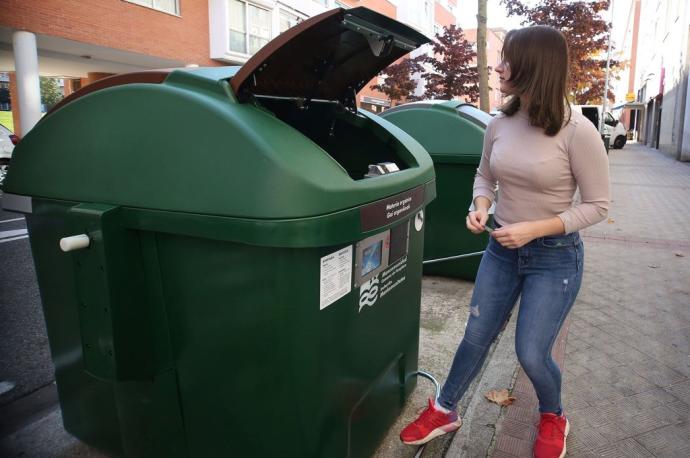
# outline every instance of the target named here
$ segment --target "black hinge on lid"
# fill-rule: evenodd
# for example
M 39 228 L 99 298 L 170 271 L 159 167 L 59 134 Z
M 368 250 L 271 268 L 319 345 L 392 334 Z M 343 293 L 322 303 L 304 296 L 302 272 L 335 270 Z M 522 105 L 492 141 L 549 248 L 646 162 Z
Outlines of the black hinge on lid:
M 391 51 L 393 46 L 396 46 L 407 51 L 411 51 L 417 48 L 418 45 L 398 35 L 377 26 L 363 19 L 350 14 L 345 14 L 341 24 L 346 28 L 364 35 L 370 44 L 373 53 L 377 56 L 385 56 Z
M 341 102 L 345 109 L 352 112 L 352 113 L 356 113 L 357 111 L 356 99 L 357 91 L 355 88 L 350 86 L 347 90 L 345 96 Z

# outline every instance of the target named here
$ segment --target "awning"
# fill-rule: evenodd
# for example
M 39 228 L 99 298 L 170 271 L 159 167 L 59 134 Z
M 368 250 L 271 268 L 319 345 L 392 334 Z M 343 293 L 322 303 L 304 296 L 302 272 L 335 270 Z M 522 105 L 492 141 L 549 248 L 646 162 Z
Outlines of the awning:
M 617 105 L 612 108 L 612 110 L 625 109 L 644 109 L 646 105 L 642 102 L 627 102 L 629 103 L 624 103 Z

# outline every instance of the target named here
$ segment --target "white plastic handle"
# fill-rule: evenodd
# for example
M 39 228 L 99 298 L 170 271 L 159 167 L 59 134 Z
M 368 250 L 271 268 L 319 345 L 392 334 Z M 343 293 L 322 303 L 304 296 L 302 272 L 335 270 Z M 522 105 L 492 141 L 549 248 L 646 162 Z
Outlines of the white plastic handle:
M 90 241 L 89 237 L 85 234 L 81 234 L 68 237 L 65 237 L 60 240 L 60 247 L 63 252 L 68 252 L 81 249 L 86 248 L 90 245 Z

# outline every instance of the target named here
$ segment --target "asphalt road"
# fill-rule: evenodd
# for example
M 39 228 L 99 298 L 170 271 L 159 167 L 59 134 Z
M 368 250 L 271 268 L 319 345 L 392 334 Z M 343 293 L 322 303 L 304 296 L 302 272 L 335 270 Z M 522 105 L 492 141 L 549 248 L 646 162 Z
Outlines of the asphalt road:
M 0 408 L 53 382 L 54 376 L 41 303 L 25 221 L 23 215 L 0 210 Z

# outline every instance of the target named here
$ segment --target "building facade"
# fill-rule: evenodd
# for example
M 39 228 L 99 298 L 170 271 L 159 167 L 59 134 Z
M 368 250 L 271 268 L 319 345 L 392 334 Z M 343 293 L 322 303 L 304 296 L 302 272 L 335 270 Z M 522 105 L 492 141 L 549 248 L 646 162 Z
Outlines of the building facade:
M 266 43 L 298 22 L 332 8 L 364 6 L 406 23 L 429 36 L 433 36 L 435 28 L 456 23 L 457 0 L 54 0 L 0 0 L 0 72 L 9 72 L 11 98 L 22 99 L 17 87 L 31 86 L 29 100 L 38 83 L 16 84 L 15 68 L 36 66 L 39 75 L 64 79 L 65 94 L 111 74 L 158 68 L 195 66 L 241 65 Z M 369 88 L 378 82 L 375 78 L 360 93 L 357 100 L 361 107 L 373 111 L 381 111 L 392 104 L 384 94 Z M 21 112 L 30 110 L 13 103 L 16 130 L 21 131 Z
M 634 73 L 634 92 L 637 104 L 645 109 L 638 110 L 636 121 L 631 121 L 639 141 L 663 151 L 673 158 L 684 161 L 690 161 L 690 99 L 688 95 L 688 81 L 690 38 L 690 3 L 679 0 L 634 0 L 632 8 L 640 8 L 640 19 L 637 24 L 639 29 L 636 49 L 632 50 L 635 62 Z

